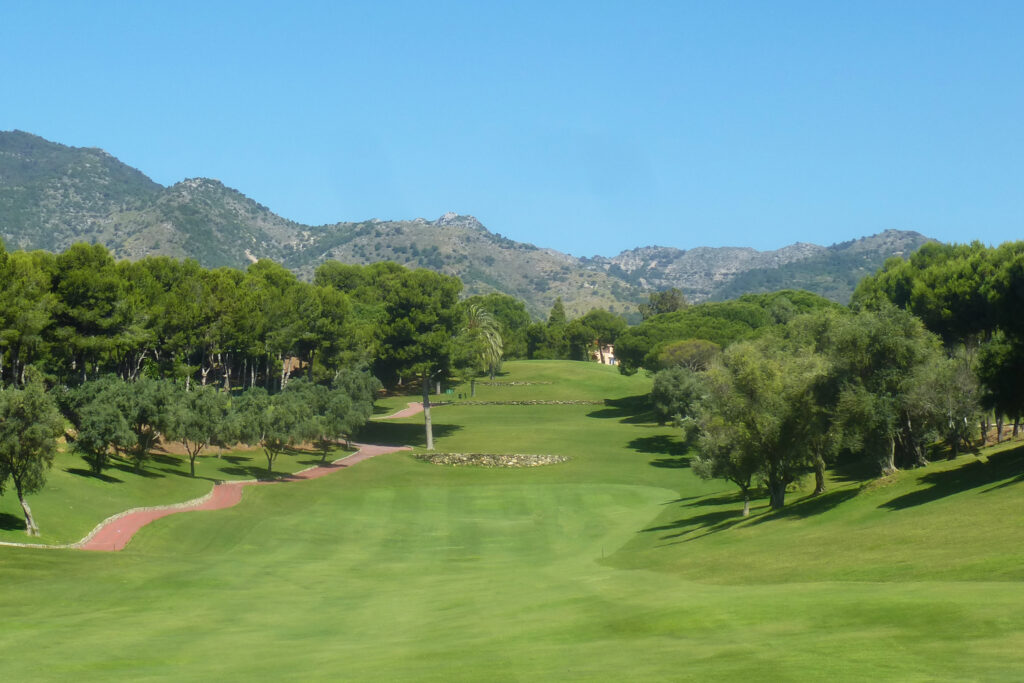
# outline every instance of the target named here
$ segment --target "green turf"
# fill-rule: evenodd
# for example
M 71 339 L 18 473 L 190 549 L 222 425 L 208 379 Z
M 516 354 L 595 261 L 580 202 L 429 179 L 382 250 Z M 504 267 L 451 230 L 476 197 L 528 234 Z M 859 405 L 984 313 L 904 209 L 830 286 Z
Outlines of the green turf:
M 216 448 L 205 451 L 197 460 L 195 477 L 190 476 L 188 457 L 156 452 L 138 473 L 131 463 L 117 459 L 98 477 L 92 474 L 85 460 L 63 450 L 56 457 L 54 466 L 48 475 L 46 487 L 39 493 L 27 498 L 41 532 L 38 538 L 26 538 L 24 520 L 20 505 L 12 491 L 0 498 L 0 541 L 21 543 L 26 542 L 53 544 L 70 543 L 80 540 L 98 523 L 109 516 L 133 507 L 170 504 L 192 499 L 206 494 L 217 480 L 263 479 L 294 472 L 319 463 L 319 453 L 297 450 L 278 456 L 272 473 L 266 469 L 266 459 L 261 449 L 246 449 L 220 452 Z M 328 455 L 331 460 L 344 456 L 348 451 L 338 449 Z
M 671 429 L 650 424 L 638 399 L 650 385 L 644 377 L 623 378 L 591 363 L 509 363 L 506 377 L 558 382 L 514 389 L 524 397 L 563 396 L 611 398 L 606 406 L 456 406 L 436 408 L 437 449 L 454 451 L 560 453 L 573 459 L 559 465 L 519 470 L 442 467 L 418 461 L 406 453 L 383 456 L 320 480 L 246 489 L 242 504 L 229 510 L 175 515 L 148 526 L 121 554 L 0 548 L 0 674 L 6 679 L 114 679 L 583 680 L 1015 680 L 1024 668 L 1024 591 L 1021 587 L 1021 453 L 1010 447 L 865 484 L 835 476 L 825 497 L 805 500 L 798 490 L 781 516 L 759 506 L 745 522 L 730 486 L 695 479 Z M 422 444 L 422 417 L 372 425 L 372 436 Z

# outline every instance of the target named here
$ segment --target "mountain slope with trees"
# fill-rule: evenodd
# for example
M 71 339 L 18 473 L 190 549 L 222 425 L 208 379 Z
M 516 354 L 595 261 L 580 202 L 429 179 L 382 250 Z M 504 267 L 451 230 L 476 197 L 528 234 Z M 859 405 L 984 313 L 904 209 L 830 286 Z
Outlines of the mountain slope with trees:
M 700 248 L 642 247 L 611 257 L 582 258 L 506 238 L 488 230 L 474 217 L 449 213 L 436 220 L 372 220 L 309 226 L 282 218 L 264 206 L 215 180 L 192 177 L 166 188 L 99 149 L 67 147 L 21 131 L 0 132 L 0 237 L 10 249 L 62 251 L 79 241 L 105 245 L 115 257 L 136 260 L 151 254 L 194 259 L 206 267 L 243 267 L 260 258 L 274 259 L 308 281 L 319 264 L 331 258 L 358 265 L 389 260 L 413 268 L 426 268 L 462 279 L 467 295 L 501 292 L 524 300 L 531 315 L 541 319 L 559 297 L 570 315 L 579 316 L 594 308 L 632 315 L 649 292 L 679 287 L 691 302 L 726 299 L 745 293 L 800 287 L 845 304 L 858 280 L 893 256 L 907 256 L 928 239 L 918 233 L 895 231 L 829 247 L 800 243 L 765 253 L 749 248 Z

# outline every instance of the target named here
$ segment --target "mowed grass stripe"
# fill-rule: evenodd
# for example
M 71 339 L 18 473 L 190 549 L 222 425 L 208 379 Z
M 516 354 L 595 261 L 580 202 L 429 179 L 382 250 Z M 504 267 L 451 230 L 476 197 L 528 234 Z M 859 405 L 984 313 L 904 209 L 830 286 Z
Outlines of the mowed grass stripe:
M 609 406 L 439 407 L 434 420 L 451 428 L 437 440 L 442 450 L 556 452 L 574 457 L 564 465 L 516 471 L 432 466 L 403 453 L 383 456 L 321 480 L 251 489 L 236 509 L 167 517 L 148 528 L 121 554 L 0 551 L 5 590 L 0 591 L 0 674 L 6 679 L 87 679 L 276 678 L 376 680 L 1015 680 L 1024 668 L 1024 591 L 1016 580 L 1022 536 L 1018 469 L 995 457 L 987 470 L 972 469 L 970 456 L 865 486 L 835 479 L 828 498 L 805 502 L 791 493 L 791 513 L 771 516 L 758 503 L 753 520 L 734 525 L 741 505 L 728 484 L 696 480 L 679 449 L 666 453 L 678 434 L 649 423 L 626 398 L 643 394 L 645 378 L 622 378 L 585 364 L 547 363 L 509 368 L 536 378 L 578 376 L 585 392 L 619 396 Z M 422 421 L 414 419 L 376 428 L 384 436 L 421 434 Z

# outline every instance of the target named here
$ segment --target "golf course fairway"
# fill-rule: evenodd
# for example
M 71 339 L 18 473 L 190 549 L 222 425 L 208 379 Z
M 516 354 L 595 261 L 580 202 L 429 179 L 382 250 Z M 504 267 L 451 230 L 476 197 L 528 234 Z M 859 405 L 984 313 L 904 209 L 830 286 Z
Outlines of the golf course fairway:
M 4 680 L 247 680 L 692 680 L 851 681 L 1020 680 L 1024 665 L 1024 449 L 1014 443 L 880 480 L 833 475 L 825 495 L 810 499 L 807 488 L 790 492 L 785 510 L 771 514 L 762 498 L 745 521 L 734 487 L 724 481 L 701 481 L 689 470 L 679 431 L 653 422 L 644 401 L 651 380 L 590 363 L 527 361 L 506 363 L 498 384 L 478 383 L 471 406 L 467 386 L 457 388 L 453 403 L 433 410 L 437 452 L 564 454 L 568 463 L 522 469 L 439 466 L 415 459 L 415 451 L 383 455 L 314 480 L 248 488 L 235 508 L 172 515 L 144 527 L 122 551 L 105 553 L 0 547 L 0 677 Z M 120 501 L 121 508 L 191 499 L 207 490 L 225 462 L 209 455 L 200 464 L 201 481 L 178 475 L 172 457 L 152 464 L 151 477 L 118 472 L 109 483 L 67 472 L 82 465 L 62 455 L 36 505 L 44 542 L 73 542 L 112 511 L 95 499 Z M 422 416 L 370 423 L 360 439 L 423 447 Z M 0 519 L 4 541 L 25 540 L 11 495 L 3 497 Z M 310 455 L 282 456 L 281 471 L 302 469 Z M 381 402 L 380 415 L 392 413 L 411 399 L 396 396 Z M 79 507 L 61 511 L 61 496 Z

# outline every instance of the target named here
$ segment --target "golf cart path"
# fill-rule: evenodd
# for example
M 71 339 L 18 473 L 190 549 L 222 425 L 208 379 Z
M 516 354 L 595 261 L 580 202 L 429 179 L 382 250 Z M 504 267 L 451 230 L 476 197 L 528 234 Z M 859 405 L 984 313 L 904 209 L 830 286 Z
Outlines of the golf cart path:
M 422 402 L 417 401 L 407 403 L 408 407 L 386 416 L 382 416 L 375 419 L 394 419 L 411 417 L 423 412 L 423 407 Z
M 318 478 L 351 466 L 375 456 L 403 450 L 409 450 L 409 446 L 392 446 L 368 444 L 357 444 L 360 448 L 355 453 L 323 466 L 314 466 L 275 480 L 248 480 L 216 483 L 209 493 L 202 497 L 182 503 L 163 506 L 136 508 L 115 515 L 101 522 L 93 531 L 80 541 L 67 547 L 98 551 L 115 551 L 123 549 L 138 530 L 157 519 L 177 513 L 198 510 L 216 510 L 234 506 L 241 500 L 243 487 L 284 483 Z
M 232 507 L 241 501 L 243 486 L 275 484 L 319 478 L 335 471 L 349 467 L 372 457 L 404 450 L 411 450 L 411 446 L 403 446 L 356 443 L 359 449 L 354 453 L 329 464 L 314 466 L 278 479 L 270 480 L 250 480 L 219 482 L 214 485 L 210 492 L 198 498 L 180 503 L 157 506 L 134 508 L 111 516 L 101 522 L 81 540 L 75 543 L 56 545 L 25 543 L 0 542 L 0 546 L 12 546 L 55 549 L 68 548 L 98 551 L 121 551 L 140 529 L 153 521 L 176 513 L 200 510 L 214 510 Z M 408 407 L 386 416 L 374 419 L 394 419 L 413 416 L 423 412 L 422 402 L 408 402 Z

